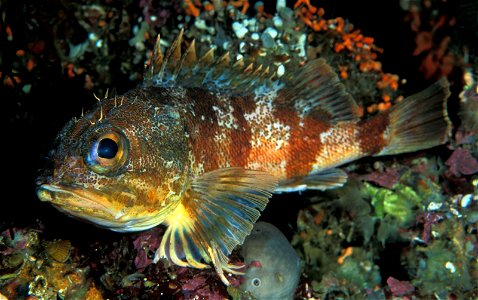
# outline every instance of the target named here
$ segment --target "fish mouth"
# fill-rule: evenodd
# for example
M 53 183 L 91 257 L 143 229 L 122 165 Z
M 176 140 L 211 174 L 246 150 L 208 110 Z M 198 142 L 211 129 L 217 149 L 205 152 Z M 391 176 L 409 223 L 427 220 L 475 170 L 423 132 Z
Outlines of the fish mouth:
M 163 221 L 156 214 L 146 213 L 144 211 L 139 214 L 127 208 L 120 203 L 116 203 L 110 199 L 107 194 L 97 190 L 86 189 L 81 187 L 44 183 L 37 186 L 37 195 L 40 200 L 45 202 L 49 202 L 59 210 L 76 218 L 88 221 L 101 227 L 120 232 L 128 232 L 144 230 L 155 226 Z M 134 197 L 130 193 L 129 198 Z
M 58 209 L 66 213 L 82 219 L 87 219 L 87 220 L 106 227 L 110 227 L 113 223 L 117 223 L 121 222 L 121 218 L 124 214 L 124 210 L 119 207 L 109 200 L 108 197 L 99 191 L 92 191 L 79 187 L 51 184 L 42 184 L 37 187 L 37 196 L 42 201 L 51 203 Z
M 118 211 L 112 208 L 111 205 L 107 205 L 108 201 L 106 197 L 99 192 L 93 192 L 77 187 L 72 187 L 49 184 L 43 184 L 37 187 L 37 195 L 41 201 L 50 202 L 56 206 L 67 206 L 82 211 L 89 210 L 102 211 L 111 215 L 115 217 Z

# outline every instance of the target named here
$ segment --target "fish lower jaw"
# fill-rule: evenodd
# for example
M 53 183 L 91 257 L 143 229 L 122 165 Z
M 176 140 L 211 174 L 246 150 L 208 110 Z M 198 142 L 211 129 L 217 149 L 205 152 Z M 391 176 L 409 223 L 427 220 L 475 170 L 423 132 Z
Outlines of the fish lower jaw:
M 153 212 L 144 212 L 138 211 L 130 215 L 125 207 L 116 207 L 99 194 L 83 191 L 78 188 L 73 188 L 50 184 L 43 184 L 37 187 L 37 195 L 40 200 L 45 202 L 49 202 L 60 211 L 75 218 L 92 223 L 100 227 L 119 232 L 132 232 L 145 230 L 156 226 L 164 221 L 164 216 Z
M 73 188 L 64 186 L 49 184 L 43 184 L 37 187 L 37 195 L 41 201 L 50 202 L 56 206 L 60 206 L 66 208 L 77 211 L 88 211 L 88 210 L 101 212 L 115 217 L 119 212 L 114 208 L 102 197 L 93 193 L 84 191 L 79 188 Z
M 162 221 L 156 221 L 154 217 L 150 217 L 134 218 L 127 221 L 120 220 L 112 218 L 103 218 L 95 216 L 90 214 L 86 214 L 65 209 L 60 206 L 54 205 L 58 210 L 77 219 L 91 223 L 99 227 L 107 229 L 116 232 L 134 232 L 146 230 L 154 227 L 160 224 Z

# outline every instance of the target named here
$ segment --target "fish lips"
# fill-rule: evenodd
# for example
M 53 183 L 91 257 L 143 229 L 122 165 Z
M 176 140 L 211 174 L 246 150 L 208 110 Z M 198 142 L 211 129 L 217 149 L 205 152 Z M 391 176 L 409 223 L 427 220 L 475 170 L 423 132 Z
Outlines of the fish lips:
M 96 193 L 87 192 L 83 189 L 75 187 L 69 187 L 60 185 L 50 184 L 42 184 L 37 187 L 37 195 L 41 201 L 50 202 L 55 205 L 64 206 L 69 206 L 83 208 L 97 209 L 106 211 L 110 211 L 112 210 L 96 201 L 92 199 L 102 197 Z
M 37 196 L 42 201 L 52 203 L 57 209 L 79 218 L 88 220 L 100 225 L 104 225 L 109 228 L 111 222 L 116 223 L 114 220 L 120 221 L 122 214 L 122 208 L 117 208 L 109 201 L 107 197 L 100 192 L 94 192 L 78 187 L 44 183 L 37 186 Z
M 91 190 L 76 186 L 70 186 L 61 184 L 41 183 L 37 187 L 37 195 L 40 200 L 45 202 L 49 202 L 59 210 L 78 219 L 84 220 L 104 228 L 119 232 L 132 232 L 149 229 L 161 223 L 164 219 L 161 215 L 154 212 L 146 213 L 144 212 L 138 215 L 131 213 L 124 207 L 109 200 L 108 196 L 100 191 L 95 190 Z

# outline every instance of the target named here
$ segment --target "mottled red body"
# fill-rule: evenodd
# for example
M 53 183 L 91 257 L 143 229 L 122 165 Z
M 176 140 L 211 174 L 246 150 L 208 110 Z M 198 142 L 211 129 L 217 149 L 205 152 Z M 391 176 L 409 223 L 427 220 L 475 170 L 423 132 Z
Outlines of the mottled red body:
M 388 114 L 383 114 L 370 120 L 357 122 L 352 121 L 335 124 L 311 116 L 299 117 L 299 112 L 292 107 L 281 107 L 276 104 L 281 102 L 282 94 L 230 96 L 195 88 L 196 89 L 184 89 L 183 98 L 173 100 L 177 105 L 185 107 L 183 116 L 186 123 L 186 131 L 191 152 L 191 171 L 196 175 L 220 168 L 237 167 L 267 171 L 281 180 L 304 176 L 354 160 L 361 157 L 376 154 L 386 145 L 383 135 L 388 124 Z

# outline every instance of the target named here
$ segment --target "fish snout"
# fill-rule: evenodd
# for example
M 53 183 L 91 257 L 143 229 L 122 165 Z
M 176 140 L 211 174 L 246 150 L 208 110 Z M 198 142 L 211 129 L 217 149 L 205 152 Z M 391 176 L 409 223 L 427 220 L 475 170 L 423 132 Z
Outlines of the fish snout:
M 41 201 L 47 202 L 51 202 L 54 198 L 55 193 L 49 188 L 48 189 L 49 186 L 46 181 L 42 181 L 38 179 L 37 179 L 36 183 L 37 185 L 36 189 L 36 193 L 38 197 Z

